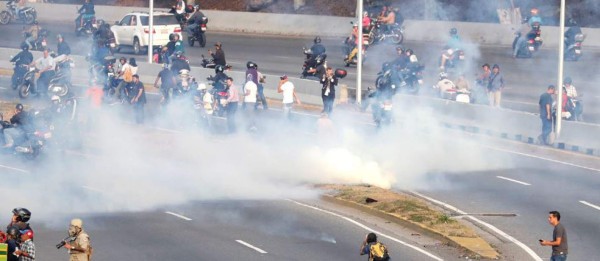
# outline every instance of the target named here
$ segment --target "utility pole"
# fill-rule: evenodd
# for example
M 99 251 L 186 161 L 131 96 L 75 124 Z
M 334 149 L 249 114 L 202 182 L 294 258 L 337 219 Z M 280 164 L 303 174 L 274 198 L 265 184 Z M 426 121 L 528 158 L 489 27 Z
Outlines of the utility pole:
M 153 22 L 154 4 L 154 0 L 149 0 L 149 39 L 147 48 L 148 54 L 148 63 L 152 64 L 153 60 L 153 42 L 154 30 L 153 26 L 154 26 Z
M 357 62 L 357 70 L 356 91 L 356 102 L 359 106 L 362 101 L 362 65 L 363 55 L 362 51 L 363 43 L 363 25 L 362 21 L 363 7 L 363 0 L 357 0 L 358 10 L 357 16 L 358 18 L 358 36 L 357 43 L 358 41 L 357 50 L 358 57 Z
M 560 25 L 559 46 L 558 50 L 559 54 L 558 68 L 558 82 L 557 86 L 558 90 L 556 105 L 557 104 L 556 126 L 555 133 L 557 139 L 561 133 L 562 121 L 562 98 L 564 94 L 562 86 L 563 86 L 564 59 L 564 44 L 565 22 L 565 0 L 561 0 L 560 19 Z

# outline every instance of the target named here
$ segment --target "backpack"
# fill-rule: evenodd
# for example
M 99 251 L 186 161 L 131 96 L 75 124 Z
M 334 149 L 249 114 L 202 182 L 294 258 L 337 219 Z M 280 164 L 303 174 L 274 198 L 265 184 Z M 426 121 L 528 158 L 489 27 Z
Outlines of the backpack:
M 131 68 L 127 67 L 124 72 L 123 75 L 123 81 L 128 83 L 133 81 L 133 74 Z
M 386 261 L 390 260 L 390 257 L 387 250 L 387 247 L 383 244 L 379 242 L 376 242 L 370 246 L 370 255 L 371 259 L 369 260 L 378 261 Z

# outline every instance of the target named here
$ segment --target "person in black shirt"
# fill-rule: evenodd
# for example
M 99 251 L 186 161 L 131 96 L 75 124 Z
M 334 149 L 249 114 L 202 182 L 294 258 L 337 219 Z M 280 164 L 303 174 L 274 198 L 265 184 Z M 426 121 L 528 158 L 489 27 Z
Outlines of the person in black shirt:
M 12 78 L 12 85 L 13 89 L 16 89 L 18 84 L 20 80 L 28 70 L 25 67 L 33 62 L 33 56 L 29 50 L 29 46 L 22 42 L 21 47 L 22 51 L 20 52 L 14 57 L 9 61 L 15 63 L 14 72 Z
M 57 48 L 58 55 L 69 55 L 71 54 L 71 50 L 69 46 L 64 40 L 63 36 L 59 34 L 58 33 L 57 38 L 58 41 Z
M 547 91 L 540 96 L 539 104 L 540 114 L 540 118 L 542 122 L 542 134 L 538 137 L 538 141 L 542 144 L 547 145 L 551 145 L 551 143 L 548 139 L 549 134 L 552 132 L 552 109 L 553 99 L 552 95 L 553 95 L 555 91 L 555 85 L 551 85 L 547 87 Z
M 18 256 L 13 254 L 18 247 L 18 240 L 20 237 L 20 233 L 19 228 L 15 226 L 12 226 L 7 229 L 6 237 L 7 235 L 6 245 L 7 243 L 7 259 L 5 260 L 12 261 L 17 261 L 19 260 Z
M 322 112 L 330 115 L 332 111 L 335 98 L 335 88 L 338 84 L 338 80 L 335 76 L 332 68 L 327 68 L 325 73 L 322 77 L 320 81 L 322 85 L 322 90 L 323 110 Z
M 180 55 L 182 54 L 177 53 L 174 57 L 171 63 L 171 70 L 173 74 L 174 75 L 178 75 L 181 70 L 186 70 L 190 71 L 191 69 L 188 62 Z
M 176 83 L 176 81 L 173 72 L 169 69 L 167 63 L 163 64 L 163 68 L 159 73 L 155 81 L 154 86 L 158 88 L 163 96 L 160 103 L 164 105 L 168 104 L 170 100 L 169 90 L 175 87 Z M 158 82 L 160 79 L 161 83 L 160 87 L 159 89 Z
M 144 120 L 144 106 L 146 102 L 146 98 L 145 91 L 143 83 L 139 80 L 139 76 L 136 74 L 132 76 L 133 80 L 130 87 L 131 91 L 131 95 L 132 97 L 130 103 L 133 105 L 135 117 L 136 124 L 143 124 Z
M 4 129 L 4 133 L 5 143 L 4 148 L 11 148 L 16 145 L 17 145 L 26 140 L 26 134 L 34 131 L 29 113 L 25 112 L 22 104 L 17 104 L 15 108 L 15 114 L 9 121 L 13 128 Z
M 83 26 L 83 19 L 88 19 L 95 15 L 94 4 L 90 1 L 92 0 L 85 0 L 85 2 L 80 9 L 78 9 L 79 16 L 77 17 L 75 21 L 76 25 L 76 30 Z
M 312 45 L 310 49 L 312 54 L 312 57 L 315 57 L 322 54 L 326 53 L 326 49 L 321 43 L 321 39 L 318 35 L 314 40 L 314 44 Z
M 213 53 L 209 48 L 208 52 L 212 57 L 214 61 L 215 65 L 219 65 L 226 66 L 225 54 L 222 48 L 222 44 L 221 42 L 217 42 L 215 45 L 215 53 Z

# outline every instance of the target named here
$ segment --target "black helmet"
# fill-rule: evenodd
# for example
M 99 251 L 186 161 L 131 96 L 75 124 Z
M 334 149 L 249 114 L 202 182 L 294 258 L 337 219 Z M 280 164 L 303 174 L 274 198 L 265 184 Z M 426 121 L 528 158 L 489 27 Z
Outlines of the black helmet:
M 318 36 L 314 38 L 314 43 L 317 44 L 317 43 L 321 43 L 321 38 Z
M 16 208 L 12 210 L 13 214 L 17 216 L 17 221 L 26 222 L 28 222 L 29 221 L 31 217 L 31 213 L 28 209 L 24 208 Z M 21 110 L 22 109 L 22 105 L 21 104 L 17 104 L 17 110 L 19 105 L 21 106 Z
M 456 28 L 451 28 L 450 31 L 451 36 L 452 35 L 456 35 L 458 32 Z
M 23 42 L 20 47 L 21 47 L 22 50 L 25 51 L 29 50 L 29 45 L 24 42 Z
M 20 234 L 20 231 L 18 227 L 16 226 L 12 226 L 8 228 L 6 232 L 8 233 L 6 234 L 13 236 L 15 238 L 19 238 Z
M 15 107 L 16 110 L 22 111 L 24 109 L 23 105 L 19 103 L 19 105 L 18 103 Z M 16 214 L 15 211 L 16 210 L 18 209 L 14 209 L 13 212 L 14 213 Z
M 565 83 L 563 84 L 572 84 L 572 80 L 571 77 L 565 77 L 563 82 Z
M 253 63 L 255 62 L 249 61 L 247 63 L 247 67 L 248 69 L 252 68 L 256 68 L 257 66 L 257 64 Z
M 215 68 L 215 73 L 219 73 L 224 71 L 224 66 L 222 65 L 216 65 Z

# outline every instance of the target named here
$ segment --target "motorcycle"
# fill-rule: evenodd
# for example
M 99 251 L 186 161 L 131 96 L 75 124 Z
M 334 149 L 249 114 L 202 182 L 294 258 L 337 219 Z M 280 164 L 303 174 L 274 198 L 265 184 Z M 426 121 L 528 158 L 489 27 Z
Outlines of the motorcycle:
M 383 42 L 389 39 L 391 43 L 396 44 L 402 44 L 404 36 L 403 35 L 404 31 L 404 27 L 397 24 L 391 25 L 389 31 L 385 32 L 382 28 L 383 26 L 380 21 L 372 20 L 371 23 L 371 29 L 369 33 L 369 44 L 374 44 L 379 42 Z
M 190 72 L 189 70 L 183 69 L 184 70 L 180 70 L 177 79 L 177 87 L 178 88 L 173 91 L 173 95 L 176 97 L 183 97 L 187 94 L 190 93 L 190 90 L 196 90 L 198 85 L 194 77 L 189 74 Z
M 17 1 L 8 1 L 6 4 L 8 10 L 3 10 L 0 14 L 0 24 L 4 25 L 10 23 L 11 20 L 16 20 L 26 24 L 32 24 L 36 21 L 37 17 L 37 12 L 35 8 L 29 6 L 24 8 L 17 14 Z
M 13 90 L 15 90 L 22 84 L 25 74 L 29 69 L 29 65 L 25 64 L 23 64 L 19 65 L 20 69 L 18 69 L 16 63 L 12 64 L 16 67 L 13 69 L 13 73 L 11 81 L 11 86 Z M 18 73 L 21 72 L 23 73 Z
M 326 66 L 326 62 L 327 54 L 325 53 L 320 54 L 313 58 L 313 54 L 311 50 L 306 48 L 307 47 L 303 47 L 303 53 L 305 54 L 306 58 L 303 65 L 302 70 L 301 78 L 303 79 L 310 76 L 314 76 L 314 77 L 318 76 L 316 72 L 309 72 L 309 70 L 314 69 L 322 65 Z
M 18 90 L 19 97 L 23 99 L 28 98 L 30 94 L 36 83 L 35 82 L 35 75 L 38 70 L 33 66 L 27 66 L 27 71 L 23 77 L 22 80 L 19 85 Z
M 72 59 L 65 55 L 62 55 L 55 58 L 56 64 L 56 73 L 54 77 L 50 80 L 48 90 L 49 96 L 54 95 L 61 97 L 65 97 L 69 92 L 72 88 L 71 77 L 71 68 L 74 68 L 75 65 Z
M 22 137 L 13 137 L 11 138 L 16 139 L 13 146 L 9 148 L 3 148 L 3 152 L 22 156 L 27 159 L 32 160 L 36 159 L 40 154 L 45 145 L 47 140 L 51 138 L 52 136 L 51 128 L 40 128 L 39 124 L 35 124 L 36 126 L 35 131 L 31 133 L 27 133 Z M 2 114 L 0 114 L 0 123 L 3 134 L 6 129 L 13 128 L 16 127 L 9 122 L 4 120 Z M 34 111 L 32 117 L 34 122 L 40 121 L 41 116 L 39 111 Z
M 513 49 L 518 48 L 517 57 L 531 58 L 533 53 L 539 50 L 539 49 L 543 43 L 543 39 L 541 38 L 541 34 L 540 23 L 536 22 L 531 25 L 532 29 L 526 36 L 526 40 L 520 45 L 522 46 L 517 46 L 518 39 L 521 37 L 521 33 L 518 31 L 512 45 Z
M 96 21 L 96 17 L 93 15 L 89 16 L 82 13 L 81 18 L 83 21 L 83 25 L 81 26 L 76 25 L 75 32 L 76 36 L 78 37 L 84 34 L 88 36 L 93 35 L 98 29 Z M 78 10 L 77 7 L 76 10 Z
M 574 38 L 574 42 L 567 42 L 567 39 L 566 39 L 564 59 L 567 61 L 578 61 L 582 54 L 582 43 L 586 37 L 582 34 L 576 34 Z
M 214 69 L 216 65 L 213 58 L 209 59 L 208 59 L 203 55 L 201 55 L 202 60 L 201 62 L 201 66 L 204 68 L 212 68 Z M 225 67 L 225 70 L 231 70 L 232 68 L 232 66 L 228 64 L 227 64 L 223 67 Z
M 410 66 L 397 72 L 395 66 L 384 64 L 376 79 L 375 85 L 378 91 L 392 95 L 396 93 L 399 89 L 403 89 L 411 94 L 415 94 L 419 92 L 420 88 L 423 84 L 423 78 L 422 74 L 424 69 L 424 65 L 418 65 Z
M 41 29 L 39 30 L 37 39 L 32 43 L 31 42 L 32 46 L 31 50 L 36 50 L 41 51 L 47 48 L 47 39 L 49 34 L 49 30 L 45 29 Z M 25 40 L 31 36 L 31 33 L 28 32 L 24 32 L 24 38 Z
M 199 44 L 203 49 L 205 47 L 206 43 L 206 37 L 205 33 L 207 29 L 208 18 L 206 17 L 202 17 L 202 21 L 198 24 L 200 25 L 193 30 L 192 29 L 192 34 L 188 36 L 188 41 L 189 45 L 193 47 L 196 40 Z
M 350 37 L 349 37 L 344 41 L 345 47 L 344 45 L 344 50 L 346 54 L 346 56 L 344 59 L 345 66 L 348 67 L 351 65 L 357 65 L 358 61 L 358 59 L 357 55 L 352 56 L 354 57 L 349 57 L 352 51 L 357 47 Z M 362 56 L 362 62 L 364 63 L 367 57 L 366 56 L 366 52 L 369 46 L 368 36 L 367 34 L 363 34 Z

